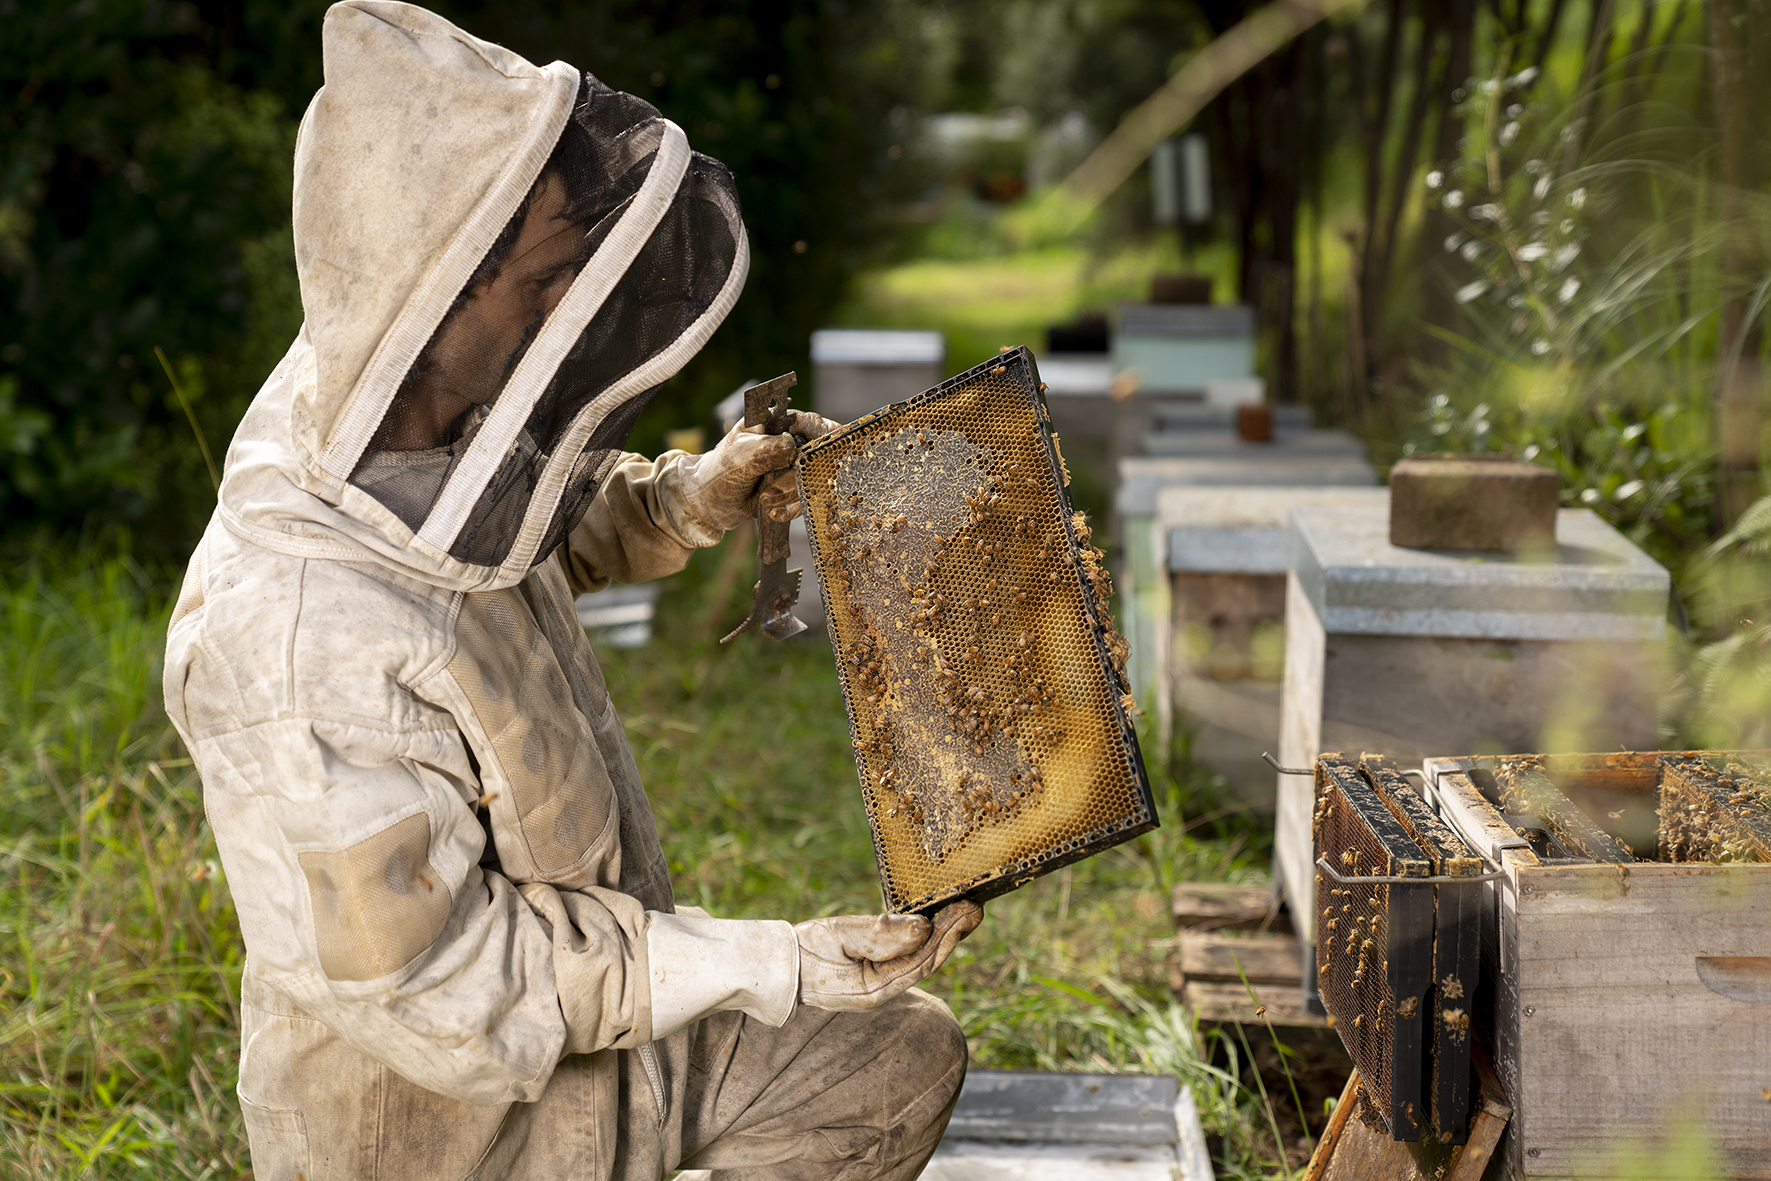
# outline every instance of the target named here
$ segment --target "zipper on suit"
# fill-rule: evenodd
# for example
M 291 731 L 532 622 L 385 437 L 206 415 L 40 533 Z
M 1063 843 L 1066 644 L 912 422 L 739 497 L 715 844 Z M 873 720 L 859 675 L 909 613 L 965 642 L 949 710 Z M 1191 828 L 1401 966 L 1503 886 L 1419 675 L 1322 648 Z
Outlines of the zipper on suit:
M 666 1099 L 661 1072 L 652 1044 L 647 1044 L 638 1049 L 638 1055 L 642 1063 L 653 1093 L 659 1124 L 665 1123 L 666 1107 Z

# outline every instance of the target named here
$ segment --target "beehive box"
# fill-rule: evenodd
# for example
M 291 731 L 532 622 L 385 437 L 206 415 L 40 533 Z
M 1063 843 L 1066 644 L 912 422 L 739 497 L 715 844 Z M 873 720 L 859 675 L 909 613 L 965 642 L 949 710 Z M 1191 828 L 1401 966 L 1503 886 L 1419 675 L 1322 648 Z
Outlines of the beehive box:
M 799 477 L 887 905 L 894 912 L 925 912 L 962 896 L 983 900 L 1156 826 L 1156 816 L 1130 717 L 1123 644 L 1106 609 L 1111 586 L 1083 518 L 1068 502 L 1064 469 L 1044 414 L 1032 357 L 1019 348 L 909 400 L 870 415 L 802 450 Z
M 1711 828 L 1694 782 L 1726 777 L 1730 761 L 1764 762 L 1765 753 L 1624 753 L 1427 759 L 1423 771 L 1441 814 L 1473 848 L 1502 867 L 1505 876 L 1483 885 L 1484 994 L 1478 998 L 1478 1024 L 1488 1029 L 1496 1071 L 1513 1114 L 1499 1152 L 1512 1177 L 1602 1177 L 1620 1150 L 1702 1121 L 1723 1177 L 1771 1179 L 1771 863 L 1662 860 L 1669 855 L 1747 856 L 1737 830 L 1700 849 Z M 1676 815 L 1667 832 L 1696 842 L 1686 848 L 1664 847 L 1659 805 L 1663 782 Z M 1510 824 L 1500 809 L 1528 808 L 1538 821 Z

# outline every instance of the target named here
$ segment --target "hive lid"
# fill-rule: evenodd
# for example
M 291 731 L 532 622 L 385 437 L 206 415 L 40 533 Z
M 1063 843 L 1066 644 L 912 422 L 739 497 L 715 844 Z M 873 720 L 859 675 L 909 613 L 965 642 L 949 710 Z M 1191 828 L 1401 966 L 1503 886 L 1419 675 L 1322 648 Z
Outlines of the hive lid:
M 1539 640 L 1663 640 L 1670 577 L 1665 569 L 1589 509 L 1559 510 L 1556 549 L 1545 555 L 1470 554 L 1399 547 L 1389 543 L 1388 505 L 1316 507 L 1302 504 L 1290 512 L 1287 559 L 1324 630 L 1332 634 L 1418 635 L 1457 638 Z
M 939 332 L 857 329 L 826 329 L 813 332 L 811 339 L 811 359 L 816 365 L 941 365 L 945 358 L 945 339 Z
M 1231 305 L 1123 304 L 1117 310 L 1116 341 L 1128 337 L 1253 337 L 1255 329 L 1254 310 L 1249 306 Z

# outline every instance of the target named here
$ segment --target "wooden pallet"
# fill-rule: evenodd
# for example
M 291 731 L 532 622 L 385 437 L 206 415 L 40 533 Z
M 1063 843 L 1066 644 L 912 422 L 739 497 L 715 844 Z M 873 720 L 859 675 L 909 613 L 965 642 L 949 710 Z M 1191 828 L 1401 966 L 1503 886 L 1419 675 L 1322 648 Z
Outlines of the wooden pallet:
M 1171 911 L 1178 929 L 1190 931 L 1237 929 L 1254 929 L 1290 932 L 1289 921 L 1279 906 L 1279 899 L 1267 887 L 1227 885 L 1212 883 L 1180 883 L 1174 887 L 1171 896 Z
M 1170 967 L 1171 984 L 1178 998 L 1203 1020 L 1323 1028 L 1328 1023 L 1304 1009 L 1301 994 L 1301 948 L 1277 902 L 1266 888 L 1183 882 L 1174 889 L 1171 904 L 1179 935 Z
M 1480 1181 L 1492 1162 L 1494 1151 L 1511 1115 L 1511 1108 L 1500 1098 L 1499 1087 L 1485 1061 L 1477 1064 L 1480 1093 L 1465 1145 L 1453 1147 L 1426 1141 L 1418 1143 L 1401 1143 L 1353 1118 L 1358 1103 L 1359 1075 L 1353 1071 L 1305 1172 L 1303 1181 Z

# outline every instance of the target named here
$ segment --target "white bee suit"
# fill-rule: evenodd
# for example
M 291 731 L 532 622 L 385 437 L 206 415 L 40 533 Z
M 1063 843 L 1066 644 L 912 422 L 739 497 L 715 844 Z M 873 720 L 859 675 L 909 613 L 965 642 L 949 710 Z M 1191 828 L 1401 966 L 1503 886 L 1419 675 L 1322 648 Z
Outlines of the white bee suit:
M 247 947 L 240 1094 L 259 1179 L 659 1177 L 681 1163 L 755 1177 L 914 1177 L 935 1145 L 964 1073 L 965 1045 L 944 1006 L 908 986 L 936 967 L 977 916 L 916 920 L 724 921 L 674 909 L 664 850 L 610 695 L 573 608 L 579 592 L 671 574 L 754 510 L 764 477 L 791 462 L 794 440 L 736 432 L 706 456 L 626 454 L 620 446 L 650 395 L 702 345 L 738 297 L 749 256 L 730 176 L 648 106 L 560 63 L 541 68 L 404 3 L 356 0 L 332 7 L 324 24 L 325 84 L 305 115 L 295 154 L 294 229 L 306 325 L 251 407 L 230 446 L 218 509 L 190 564 L 169 630 L 166 708 L 194 757 Z

